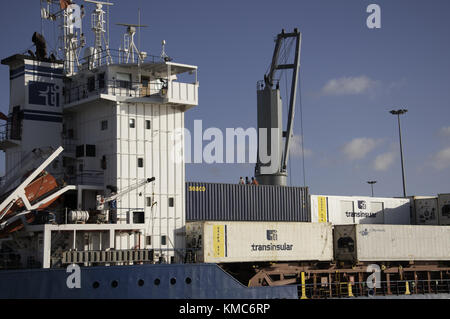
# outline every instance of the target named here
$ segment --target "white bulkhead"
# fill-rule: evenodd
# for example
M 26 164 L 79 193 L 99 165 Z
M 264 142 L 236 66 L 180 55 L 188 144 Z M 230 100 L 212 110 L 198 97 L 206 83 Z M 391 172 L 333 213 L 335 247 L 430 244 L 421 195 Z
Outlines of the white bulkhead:
M 145 179 L 154 177 L 155 181 L 135 189 L 116 199 L 114 215 L 109 218 L 111 223 L 136 225 L 138 231 L 117 231 L 115 239 L 115 249 L 153 249 L 168 261 L 180 261 L 184 257 L 185 193 L 185 175 L 184 158 L 178 156 L 174 159 L 176 142 L 178 148 L 184 148 L 184 141 L 176 140 L 177 132 L 184 130 L 184 111 L 197 104 L 198 85 L 196 81 L 189 83 L 176 83 L 176 73 L 192 72 L 196 74 L 196 67 L 166 62 L 139 66 L 135 64 L 104 66 L 94 70 L 85 70 L 66 82 L 63 131 L 65 152 L 66 175 L 72 184 L 80 185 L 79 189 L 78 210 L 95 210 L 95 199 L 98 194 L 110 195 L 111 186 L 120 192 Z M 171 92 L 174 87 L 187 89 L 176 93 Z

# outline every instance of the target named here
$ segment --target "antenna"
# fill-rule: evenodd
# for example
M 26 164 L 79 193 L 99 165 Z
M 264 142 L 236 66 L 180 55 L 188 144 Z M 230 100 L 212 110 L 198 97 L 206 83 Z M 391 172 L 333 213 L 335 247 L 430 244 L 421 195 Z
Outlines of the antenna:
M 171 58 L 166 54 L 165 49 L 166 41 L 164 40 L 162 40 L 162 46 L 161 59 L 167 62 L 168 61 L 172 61 L 172 58 Z
M 96 4 L 96 8 L 93 12 L 91 16 L 91 20 L 92 30 L 95 36 L 95 41 L 94 50 L 95 48 L 94 56 L 94 60 L 97 61 L 97 65 L 100 66 L 102 63 L 102 53 L 106 51 L 106 63 L 111 65 L 112 61 L 109 49 L 109 43 L 105 35 L 108 32 L 105 28 L 105 12 L 103 9 L 103 5 L 110 6 L 114 5 L 114 3 L 106 2 L 103 1 L 85 0 L 85 2 Z M 109 14 L 107 17 L 109 26 Z M 105 47 L 103 49 L 103 42 Z
M 123 49 L 122 50 L 124 55 L 123 60 L 124 63 L 129 63 L 130 61 L 135 64 L 135 54 L 137 54 L 138 65 L 145 59 L 146 55 L 144 52 L 140 52 L 136 46 L 134 42 L 134 37 L 136 33 L 137 28 L 141 28 L 148 27 L 147 25 L 119 23 L 115 25 L 126 26 L 126 32 L 124 35 Z
M 85 46 L 85 39 L 82 30 L 82 25 L 81 20 L 84 16 L 84 9 L 82 5 L 79 9 L 81 11 L 75 10 L 75 9 L 70 0 L 52 1 L 54 0 L 41 0 L 41 25 L 42 31 L 44 31 L 43 20 L 46 20 L 54 22 L 59 21 L 60 34 L 58 38 L 57 51 L 62 51 L 64 55 L 64 68 L 66 75 L 71 75 L 75 74 L 75 66 L 79 67 L 79 57 L 81 49 Z

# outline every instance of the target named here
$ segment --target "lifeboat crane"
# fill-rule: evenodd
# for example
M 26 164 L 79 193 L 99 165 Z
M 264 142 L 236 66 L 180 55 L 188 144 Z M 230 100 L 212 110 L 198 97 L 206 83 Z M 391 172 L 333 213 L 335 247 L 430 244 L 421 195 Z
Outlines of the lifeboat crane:
M 52 176 L 44 170 L 49 164 L 63 152 L 63 148 L 61 146 L 30 174 L 0 203 L 0 237 L 11 233 L 21 229 L 27 223 L 34 221 L 34 211 L 43 210 L 49 206 L 63 194 L 68 191 L 76 189 L 76 186 L 70 185 L 60 187 L 53 176 Z
M 155 177 L 143 179 L 118 192 L 116 187 L 110 186 L 106 186 L 111 192 L 110 196 L 106 197 L 102 195 L 97 195 L 96 199 L 97 203 L 96 208 L 104 214 L 102 215 L 109 216 L 109 210 L 113 210 L 117 209 L 116 201 L 121 197 L 129 193 L 134 190 L 147 184 L 156 181 Z

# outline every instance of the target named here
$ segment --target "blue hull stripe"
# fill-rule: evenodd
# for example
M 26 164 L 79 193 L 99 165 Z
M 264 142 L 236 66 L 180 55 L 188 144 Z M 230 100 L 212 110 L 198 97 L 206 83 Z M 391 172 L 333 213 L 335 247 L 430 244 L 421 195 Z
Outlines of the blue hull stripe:
M 42 73 L 31 71 L 27 71 L 11 77 L 10 76 L 10 80 L 12 80 L 22 76 L 25 74 L 29 75 L 45 77 L 53 78 L 62 79 L 66 76 L 62 75 L 59 75 Z
M 25 70 L 35 71 L 54 74 L 63 75 L 63 69 L 61 68 L 56 69 L 56 68 L 47 67 L 32 65 L 26 65 L 25 68 Z
M 22 76 L 24 76 L 25 72 L 23 72 L 14 76 L 12 76 L 11 75 L 10 80 L 13 80 Z
M 16 69 L 12 70 L 10 70 L 10 77 L 12 77 L 18 74 L 19 73 L 21 73 L 25 71 L 25 67 L 23 66 Z
M 63 120 L 62 117 L 49 116 L 33 114 L 24 114 L 24 119 L 27 120 L 39 121 L 52 122 L 62 123 Z
M 60 112 L 41 111 L 39 110 L 25 110 L 22 112 L 27 113 L 31 113 L 46 114 L 60 116 L 62 116 L 62 113 Z

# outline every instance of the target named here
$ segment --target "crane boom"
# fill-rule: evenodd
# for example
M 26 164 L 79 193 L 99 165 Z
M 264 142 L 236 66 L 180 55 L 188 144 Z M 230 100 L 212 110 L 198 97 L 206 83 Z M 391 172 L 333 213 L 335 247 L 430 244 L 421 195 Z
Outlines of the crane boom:
M 286 185 L 287 179 L 287 166 L 289 158 L 289 152 L 293 135 L 293 130 L 295 115 L 295 110 L 298 82 L 298 77 L 300 68 L 301 34 L 297 28 L 291 33 L 287 33 L 283 30 L 276 38 L 276 43 L 269 72 L 264 77 L 264 82 L 258 84 L 258 89 L 257 93 L 258 101 L 258 123 L 259 155 L 255 170 L 255 174 L 260 184 L 273 185 Z M 279 83 L 275 84 L 275 75 L 278 70 L 293 70 L 292 75 L 287 123 L 287 130 L 283 132 L 282 121 L 282 102 L 279 87 Z M 283 41 L 288 39 L 294 39 L 296 42 L 294 60 L 292 63 L 280 63 L 280 56 L 287 56 L 281 52 Z M 261 154 L 261 142 L 267 141 L 266 149 L 268 154 Z M 261 162 L 265 155 L 270 155 L 270 159 L 269 163 Z M 286 138 L 284 148 L 282 151 L 283 138 Z
M 151 177 L 153 178 L 149 178 L 142 180 L 138 181 L 137 183 L 133 184 L 126 188 L 118 192 L 112 192 L 115 193 L 107 197 L 103 197 L 102 195 L 98 195 L 97 198 L 97 209 L 100 210 L 104 210 L 104 206 L 105 204 L 113 201 L 138 188 L 154 181 L 155 181 L 155 177 Z

